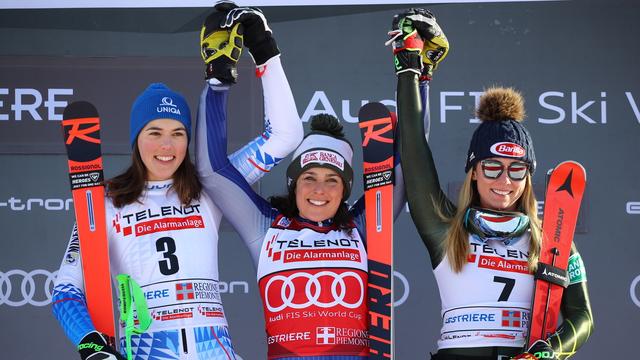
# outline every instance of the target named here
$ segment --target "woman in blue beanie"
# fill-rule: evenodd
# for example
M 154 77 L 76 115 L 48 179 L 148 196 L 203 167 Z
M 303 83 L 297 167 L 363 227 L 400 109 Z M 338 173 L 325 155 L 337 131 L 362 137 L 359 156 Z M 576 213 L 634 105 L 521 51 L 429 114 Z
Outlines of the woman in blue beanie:
M 481 122 L 473 133 L 466 159 L 465 178 L 455 206 L 441 189 L 432 153 L 424 137 L 420 114 L 427 105 L 429 82 L 419 78 L 422 71 L 421 56 L 427 60 L 425 67 L 438 62 L 440 58 L 432 56 L 440 52 L 443 34 L 432 13 L 421 9 L 412 9 L 395 17 L 394 26 L 406 45 L 409 38 L 415 41 L 410 48 L 398 42 L 395 65 L 398 70 L 397 94 L 405 180 L 411 216 L 428 251 L 441 298 L 442 328 L 437 351 L 431 358 L 437 360 L 467 360 L 523 358 L 532 359 L 564 359 L 574 354 L 590 335 L 593 325 L 585 277 L 572 277 L 562 299 L 563 321 L 556 333 L 536 342 L 523 354 L 534 288 L 533 271 L 538 263 L 542 238 L 541 222 L 537 215 L 537 204 L 532 186 L 532 175 L 537 165 L 531 136 L 522 123 L 524 116 L 524 103 L 521 94 L 510 88 L 489 88 L 480 99 L 476 113 Z M 584 264 L 574 246 L 569 262 L 584 274 Z
M 142 92 L 133 104 L 130 122 L 130 141 L 133 152 L 131 165 L 126 171 L 107 182 L 107 220 L 111 271 L 114 281 L 117 274 L 126 274 L 141 287 L 152 320 L 150 327 L 141 334 L 132 336 L 129 349 L 134 359 L 238 359 L 231 342 L 220 294 L 218 271 L 218 232 L 222 214 L 215 201 L 205 193 L 189 155 L 188 147 L 191 136 L 191 112 L 184 98 L 163 84 L 155 83 Z M 296 148 L 302 138 L 303 130 L 287 80 L 278 60 L 270 64 L 270 74 L 262 77 L 264 92 L 266 131 L 228 158 L 230 162 L 246 181 L 253 183 Z M 95 329 L 88 314 L 85 299 L 77 233 L 74 228 L 53 292 L 53 311 L 70 339 L 77 346 L 82 359 L 123 359 Z M 235 59 L 212 65 L 206 57 L 207 78 L 233 71 L 239 54 L 235 54 Z M 200 112 L 224 112 L 226 104 L 203 96 Z M 120 347 L 122 353 L 126 353 L 124 325 L 121 318 Z M 230 38 L 229 31 L 215 27 L 218 38 Z M 206 157 L 206 149 L 196 156 Z M 203 95 L 211 90 L 207 83 Z

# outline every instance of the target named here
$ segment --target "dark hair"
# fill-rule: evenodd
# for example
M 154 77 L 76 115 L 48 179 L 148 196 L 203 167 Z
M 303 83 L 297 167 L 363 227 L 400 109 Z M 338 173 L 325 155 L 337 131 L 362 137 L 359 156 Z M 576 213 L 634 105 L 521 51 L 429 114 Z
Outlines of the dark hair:
M 344 129 L 342 125 L 336 117 L 332 115 L 325 113 L 321 113 L 315 115 L 310 118 L 311 128 L 311 132 L 306 136 L 316 133 L 322 133 L 343 140 L 348 141 L 345 137 L 344 133 Z
M 276 208 L 280 213 L 289 218 L 294 218 L 299 216 L 299 210 L 296 203 L 295 184 L 294 182 L 289 188 L 287 195 L 275 196 L 269 198 L 272 207 Z M 347 207 L 347 203 L 341 203 L 332 219 L 333 223 L 341 230 L 351 230 L 353 227 L 353 218 Z
M 126 171 L 121 174 L 114 177 L 106 182 L 107 195 L 112 201 L 115 207 L 119 208 L 137 201 L 143 192 L 146 180 L 147 170 L 141 158 L 137 144 L 133 148 L 131 165 Z M 176 192 L 182 204 L 188 205 L 194 200 L 199 198 L 202 190 L 202 186 L 198 177 L 195 167 L 191 161 L 187 147 L 185 158 L 173 175 L 173 181 L 172 190 Z

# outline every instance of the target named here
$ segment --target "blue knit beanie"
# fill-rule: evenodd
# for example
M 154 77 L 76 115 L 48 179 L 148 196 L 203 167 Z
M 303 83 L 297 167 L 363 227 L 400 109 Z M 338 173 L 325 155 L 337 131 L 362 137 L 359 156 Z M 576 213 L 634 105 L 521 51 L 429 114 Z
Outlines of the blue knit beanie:
M 191 134 L 191 115 L 190 110 L 186 101 L 182 95 L 172 90 L 162 83 L 152 83 L 139 95 L 132 106 L 130 118 L 130 144 L 133 149 L 139 132 L 151 121 L 158 119 L 172 119 L 181 122 L 185 127 L 189 141 Z

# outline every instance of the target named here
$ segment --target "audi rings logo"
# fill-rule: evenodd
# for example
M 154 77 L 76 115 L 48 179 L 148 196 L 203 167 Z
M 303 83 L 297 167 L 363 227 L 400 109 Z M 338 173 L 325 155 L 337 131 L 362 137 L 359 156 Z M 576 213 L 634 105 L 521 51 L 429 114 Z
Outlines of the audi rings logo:
M 46 306 L 51 302 L 53 287 L 53 283 L 57 275 L 57 271 L 52 273 L 46 270 L 36 269 L 29 272 L 18 269 L 14 269 L 6 272 L 0 272 L 0 305 L 5 305 L 16 307 L 27 305 L 40 306 Z
M 363 302 L 365 294 L 365 285 L 361 277 L 357 273 L 350 271 L 339 273 L 328 271 L 321 271 L 314 274 L 301 272 L 286 276 L 278 275 L 271 277 L 265 286 L 265 303 L 269 311 L 278 312 L 286 308 L 301 309 L 314 305 L 323 308 L 330 308 L 340 305 L 350 309 L 358 308 Z M 320 280 L 323 276 L 332 279 L 330 289 L 324 289 Z M 300 286 L 304 286 L 304 296 L 298 294 L 295 289 Z M 321 294 L 323 299 L 328 298 L 332 301 L 321 300 Z M 324 292 L 330 290 L 330 296 Z M 346 286 L 349 281 L 351 286 Z
M 640 282 L 640 275 L 639 275 L 635 277 L 635 279 L 631 282 L 630 289 L 630 295 L 631 299 L 634 303 L 636 306 L 640 307 L 640 300 L 637 295 L 638 293 L 638 285 Z

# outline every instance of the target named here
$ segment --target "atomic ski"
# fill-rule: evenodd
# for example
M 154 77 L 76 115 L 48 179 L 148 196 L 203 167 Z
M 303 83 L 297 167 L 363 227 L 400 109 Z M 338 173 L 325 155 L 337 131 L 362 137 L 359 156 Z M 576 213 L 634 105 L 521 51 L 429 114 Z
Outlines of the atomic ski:
M 115 327 L 110 274 L 108 245 L 105 216 L 103 174 L 100 133 L 100 120 L 96 109 L 91 103 L 79 101 L 70 104 L 64 109 L 62 125 L 68 158 L 70 184 L 73 197 L 83 270 L 85 293 L 89 314 L 96 329 L 104 335 L 113 346 L 115 339 Z
M 370 359 L 393 359 L 393 227 L 394 135 L 392 119 L 387 108 L 380 103 L 369 103 L 360 108 L 358 116 L 362 136 L 364 189 L 365 195 L 366 231 L 368 262 L 368 297 L 369 315 Z
M 568 261 L 581 202 L 586 184 L 586 171 L 579 163 L 572 161 L 567 161 L 560 164 L 551 172 L 546 192 L 542 227 L 543 237 L 540 259 L 535 276 L 535 285 L 529 332 L 526 348 L 539 339 L 545 339 L 556 331 L 563 291 L 569 282 L 567 271 Z

